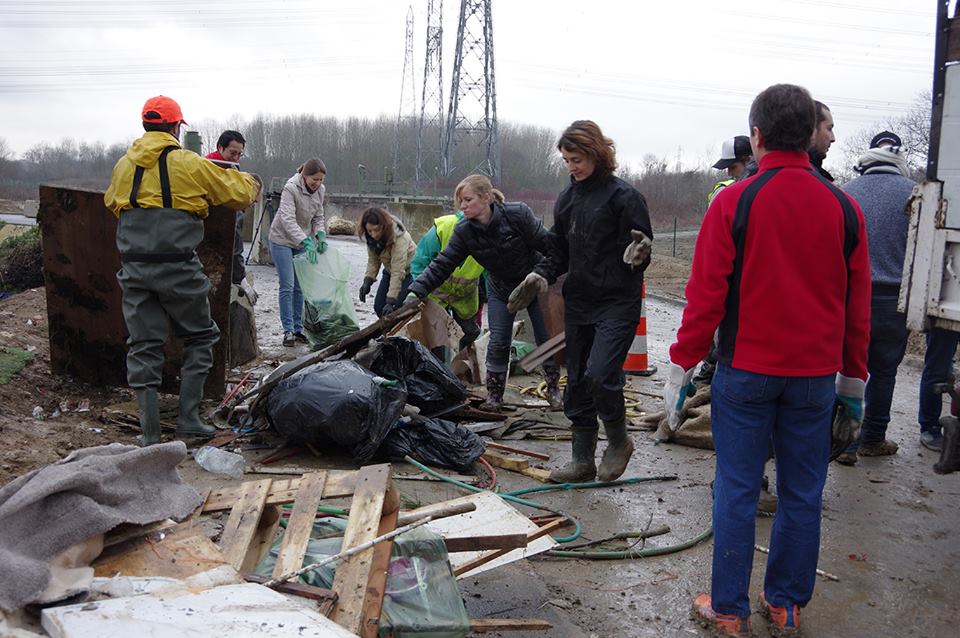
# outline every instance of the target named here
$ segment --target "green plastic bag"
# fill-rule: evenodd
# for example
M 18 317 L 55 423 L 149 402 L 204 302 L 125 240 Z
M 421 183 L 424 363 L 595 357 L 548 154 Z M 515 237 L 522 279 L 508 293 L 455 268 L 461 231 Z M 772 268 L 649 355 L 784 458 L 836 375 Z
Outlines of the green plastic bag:
M 335 248 L 329 247 L 323 254 L 319 254 L 317 264 L 310 264 L 305 252 L 294 257 L 294 267 L 304 298 L 303 327 L 312 347 L 316 350 L 334 343 L 358 330 L 359 322 L 353 304 L 353 297 L 349 292 L 350 263 Z
M 536 348 L 536 344 L 524 341 L 515 340 L 511 342 L 510 361 L 511 374 L 522 374 L 534 372 L 523 369 L 519 362 Z
M 378 635 L 400 638 L 464 638 L 469 632 L 470 620 L 463 603 L 442 537 L 424 527 L 419 527 L 396 537 L 393 544 Z M 304 565 L 313 563 L 340 552 L 346 521 L 335 518 L 323 518 L 315 522 L 304 560 Z M 301 575 L 300 582 L 329 589 L 333 584 L 337 561 Z M 273 545 L 257 567 L 256 572 L 261 575 L 271 576 L 282 541 L 282 536 Z

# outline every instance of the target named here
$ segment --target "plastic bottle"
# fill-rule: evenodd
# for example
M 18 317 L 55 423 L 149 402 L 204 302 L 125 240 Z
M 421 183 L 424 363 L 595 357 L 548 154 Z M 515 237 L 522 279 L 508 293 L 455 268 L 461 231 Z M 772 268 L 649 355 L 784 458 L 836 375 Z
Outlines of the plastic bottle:
M 210 446 L 205 446 L 198 449 L 194 454 L 194 459 L 198 465 L 207 471 L 214 473 L 227 475 L 235 479 L 242 479 L 245 467 L 245 460 L 243 456 L 222 450 L 218 448 Z

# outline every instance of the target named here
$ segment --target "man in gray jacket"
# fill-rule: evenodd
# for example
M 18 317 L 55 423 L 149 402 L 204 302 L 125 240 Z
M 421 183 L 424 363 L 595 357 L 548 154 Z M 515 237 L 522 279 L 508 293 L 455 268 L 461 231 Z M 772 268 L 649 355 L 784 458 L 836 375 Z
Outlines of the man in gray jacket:
M 908 205 L 915 183 L 910 177 L 901 139 L 891 131 L 884 131 L 873 137 L 869 149 L 861 156 L 855 169 L 861 175 L 842 187 L 856 199 L 863 211 L 868 239 L 872 283 L 871 312 L 871 332 L 868 354 L 869 379 L 865 391 L 864 417 L 859 440 L 851 445 L 836 461 L 846 465 L 856 465 L 857 456 L 879 456 L 896 454 L 898 444 L 885 438 L 898 367 L 905 354 L 908 334 L 905 315 L 897 310 L 908 226 Z

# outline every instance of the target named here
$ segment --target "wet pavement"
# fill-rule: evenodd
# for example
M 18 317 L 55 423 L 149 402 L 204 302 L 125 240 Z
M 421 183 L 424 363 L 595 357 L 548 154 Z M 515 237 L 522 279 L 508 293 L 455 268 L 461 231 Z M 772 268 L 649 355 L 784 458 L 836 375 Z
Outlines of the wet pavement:
M 900 452 L 893 457 L 861 458 L 856 468 L 832 464 L 825 490 L 820 568 L 840 578 L 838 583 L 819 578 L 813 599 L 801 614 L 805 637 L 917 636 L 949 638 L 960 634 L 954 617 L 960 589 L 960 473 L 940 477 L 930 469 L 938 456 L 919 445 L 916 415 L 921 359 L 908 356 L 899 370 L 888 437 L 900 443 Z M 708 541 L 678 554 L 628 561 L 590 561 L 538 558 L 502 567 L 461 582 L 461 590 L 473 617 L 544 618 L 556 623 L 549 636 L 647 637 L 707 635 L 687 615 L 694 594 L 709 590 L 712 544 Z M 649 548 L 690 540 L 710 524 L 710 486 L 714 468 L 713 452 L 672 445 L 655 445 L 644 432 L 632 434 L 637 448 L 624 477 L 676 474 L 678 481 L 574 492 L 551 492 L 537 495 L 536 500 L 580 518 L 585 541 L 657 525 L 669 525 L 672 533 L 646 541 Z M 648 298 L 649 355 L 661 372 L 649 378 L 631 378 L 631 386 L 658 396 L 666 369 L 667 351 L 680 320 L 681 305 L 668 299 Z M 289 358 L 307 351 L 305 347 L 283 348 L 276 303 L 276 275 L 272 266 L 247 266 L 261 298 L 257 306 L 257 322 L 264 359 Z M 365 248 L 357 239 L 331 237 L 328 242 L 352 261 L 351 290 L 358 290 L 366 263 Z M 454 487 L 432 483 L 405 481 L 399 485 L 404 496 L 424 503 L 461 495 Z M 565 463 L 569 456 L 568 442 L 520 441 L 511 444 L 552 455 L 548 467 Z M 753 602 L 761 589 L 766 556 L 757 552 L 750 591 Z M 530 486 L 531 480 L 510 472 L 497 472 L 504 490 Z M 772 519 L 757 519 L 757 543 L 768 546 Z M 362 326 L 373 319 L 371 294 L 366 305 L 355 301 Z M 643 395 L 642 411 L 653 412 L 662 409 L 659 399 Z M 212 481 L 211 475 L 187 471 L 187 480 Z M 754 626 L 757 635 L 766 635 L 763 621 L 755 613 Z M 510 633 L 503 636 L 544 636 L 543 632 Z

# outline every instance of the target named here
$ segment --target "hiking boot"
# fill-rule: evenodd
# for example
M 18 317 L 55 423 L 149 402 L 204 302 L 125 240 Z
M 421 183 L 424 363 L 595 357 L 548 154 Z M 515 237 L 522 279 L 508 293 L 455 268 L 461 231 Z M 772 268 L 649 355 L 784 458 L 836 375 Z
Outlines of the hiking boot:
M 292 347 L 295 345 L 296 339 L 293 332 L 285 332 L 283 337 L 282 344 L 285 347 Z
M 703 627 L 710 630 L 713 635 L 720 637 L 748 638 L 753 636 L 749 617 L 740 617 L 730 614 L 721 614 L 713 611 L 711 596 L 704 593 L 697 596 L 694 601 L 692 607 L 691 617 Z
M 562 396 L 559 385 L 560 379 L 560 368 L 553 361 L 543 364 L 543 369 L 546 382 L 546 399 L 552 412 L 562 410 L 563 406 Z
M 759 495 L 757 507 L 757 516 L 766 517 L 771 517 L 776 513 L 778 504 L 778 497 L 773 493 L 766 489 L 762 489 Z
M 305 334 L 301 331 L 293 332 L 293 337 L 295 341 L 307 344 L 309 343 L 309 340 Z
M 486 374 L 486 381 L 487 397 L 485 401 L 479 405 L 479 409 L 484 411 L 499 412 L 502 406 L 506 383 L 506 372 L 492 372 L 488 370 Z
M 775 638 L 800 636 L 800 610 L 798 606 L 794 605 L 787 607 L 777 607 L 768 603 L 763 592 L 759 594 L 760 613 L 768 620 L 768 632 Z
M 884 456 L 896 454 L 899 448 L 898 444 L 888 439 L 878 443 L 861 443 L 857 452 L 858 456 Z
M 189 374 L 182 376 L 180 386 L 178 423 L 175 432 L 179 436 L 198 436 L 211 437 L 217 432 L 216 428 L 203 422 L 200 417 L 199 412 L 206 375 Z
M 960 470 L 960 422 L 945 419 L 942 423 L 942 449 L 940 459 L 933 467 L 934 471 L 939 474 L 945 474 Z
M 617 422 L 603 422 L 607 438 L 607 446 L 605 450 L 597 474 L 598 481 L 613 481 L 620 477 L 625 470 L 634 449 L 633 443 L 627 432 L 625 417 L 621 417 Z
M 941 452 L 943 447 L 943 436 L 940 430 L 929 430 L 921 433 L 920 440 L 921 445 L 932 451 Z
M 850 466 L 856 466 L 858 459 L 857 453 L 844 452 L 836 457 L 835 461 L 841 465 Z
M 137 445 L 143 447 L 160 443 L 160 421 L 158 395 L 157 390 L 152 388 L 144 388 L 136 391 L 139 414 L 139 418 L 142 434 L 136 437 Z
M 555 483 L 581 483 L 594 481 L 597 470 L 595 463 L 595 458 L 598 430 L 596 426 L 579 426 L 573 425 L 571 429 L 572 435 L 572 460 L 562 467 L 550 473 L 549 480 Z

